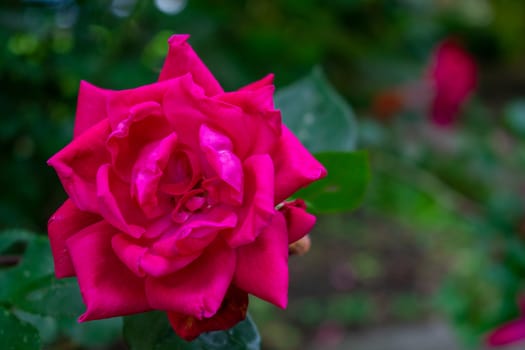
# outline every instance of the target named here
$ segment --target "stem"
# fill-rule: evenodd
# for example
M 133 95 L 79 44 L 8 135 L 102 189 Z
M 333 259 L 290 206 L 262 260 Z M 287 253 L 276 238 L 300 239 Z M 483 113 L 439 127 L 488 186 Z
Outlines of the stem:
M 14 266 L 18 264 L 21 258 L 19 255 L 2 255 L 4 256 L 0 256 L 0 267 L 5 267 Z

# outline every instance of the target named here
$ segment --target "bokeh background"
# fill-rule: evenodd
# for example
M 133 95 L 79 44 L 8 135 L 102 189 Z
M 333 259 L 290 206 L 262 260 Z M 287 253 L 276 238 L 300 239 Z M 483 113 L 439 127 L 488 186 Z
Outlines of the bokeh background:
M 278 91 L 319 69 L 354 112 L 359 149 L 369 150 L 371 176 L 365 200 L 358 211 L 321 216 L 312 237 L 313 247 L 307 256 L 291 258 L 290 306 L 286 312 L 252 299 L 251 312 L 262 335 L 264 349 L 415 349 L 480 349 L 486 331 L 518 315 L 517 299 L 524 290 L 525 255 L 525 2 L 510 0 L 279 0 L 206 1 L 180 0 L 3 0 L 0 5 L 0 89 L 0 228 L 26 229 L 45 234 L 47 218 L 66 197 L 54 172 L 44 162 L 71 139 L 79 80 L 112 89 L 130 88 L 155 81 L 167 50 L 166 41 L 172 33 L 191 33 L 190 43 L 227 91 L 234 89 L 274 72 Z M 429 77 L 439 44 L 449 39 L 457 43 L 477 67 L 475 88 L 461 102 L 453 123 L 442 125 L 432 120 Z M 74 333 L 47 336 L 50 349 L 121 348 L 117 330 L 104 333 Z

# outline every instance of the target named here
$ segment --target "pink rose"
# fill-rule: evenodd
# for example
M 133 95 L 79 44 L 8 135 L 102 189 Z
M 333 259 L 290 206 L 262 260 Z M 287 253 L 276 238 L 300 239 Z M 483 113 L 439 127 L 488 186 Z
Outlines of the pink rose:
M 174 329 L 184 339 L 192 339 L 205 331 L 230 328 L 245 317 L 249 293 L 283 308 L 287 305 L 288 273 L 288 245 L 304 236 L 315 224 L 315 217 L 307 213 L 301 202 L 283 202 L 295 191 L 326 175 L 326 171 L 281 122 L 281 114 L 273 105 L 273 79 L 271 75 L 234 92 L 225 92 L 186 41 L 188 35 L 175 35 L 169 39 L 169 52 L 158 82 L 133 89 L 120 91 L 104 90 L 83 81 L 80 86 L 73 140 L 48 161 L 56 171 L 69 198 L 50 219 L 48 228 L 57 277 L 77 276 L 86 309 L 79 322 L 156 310 L 165 310 Z

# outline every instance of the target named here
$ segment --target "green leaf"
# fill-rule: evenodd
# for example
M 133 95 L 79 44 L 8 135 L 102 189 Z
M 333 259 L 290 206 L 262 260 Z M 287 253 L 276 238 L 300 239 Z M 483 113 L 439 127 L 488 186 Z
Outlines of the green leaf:
M 364 197 L 369 179 L 369 171 L 368 156 L 365 151 L 357 151 L 355 152 L 327 152 L 316 154 L 316 158 L 327 168 L 328 176 L 321 180 L 313 183 L 296 194 L 296 197 L 301 198 L 308 202 L 312 211 L 319 213 L 323 213 L 345 211 L 353 210 L 360 205 Z
M 40 339 L 37 330 L 31 325 L 21 321 L 17 317 L 7 310 L 3 308 L 0 308 L 0 349 L 5 350 L 27 350 L 40 349 Z
M 249 316 L 244 320 L 229 330 L 204 333 L 198 338 L 191 342 L 186 342 L 176 335 L 171 328 L 165 313 L 157 311 L 130 316 L 124 318 L 124 337 L 131 350 L 147 350 L 151 349 L 160 350 L 256 350 L 260 349 L 260 337 L 257 328 Z
M 125 317 L 124 316 L 123 335 L 131 350 L 149 350 L 154 349 L 155 345 L 170 335 L 171 329 L 165 312 L 155 311 L 153 312 L 143 313 Z M 176 346 L 174 349 L 178 349 Z
M 53 263 L 49 243 L 46 237 L 41 237 L 34 234 L 29 240 L 27 247 L 20 263 L 14 267 L 6 269 L 0 275 L 0 284 L 3 288 L 0 289 L 0 300 L 12 302 L 21 296 L 34 289 L 36 285 L 42 284 L 42 279 L 49 279 L 53 274 Z M 16 241 L 11 240 L 11 244 Z
M 325 151 L 349 151 L 355 148 L 357 136 L 357 124 L 353 113 L 350 107 L 332 87 L 320 69 L 316 68 L 308 76 L 285 88 L 278 91 L 275 100 L 276 105 L 281 111 L 284 122 L 310 151 L 315 153 Z
M 220 331 L 205 333 L 200 336 L 196 341 L 202 342 L 201 349 L 214 350 L 256 350 L 260 349 L 260 337 L 257 329 L 249 314 L 246 319 L 227 331 Z
M 35 234 L 25 230 L 14 229 L 5 230 L 1 231 L 0 236 L 0 253 L 4 252 L 14 244 L 20 242 L 26 242 L 30 240 L 35 237 Z
M 512 132 L 514 132 L 517 136 L 521 137 L 525 137 L 525 99 L 519 99 L 507 105 L 504 112 L 505 122 Z
M 48 278 L 42 279 L 32 285 L 32 289 L 13 297 L 13 303 L 18 309 L 35 314 L 43 316 L 51 316 L 59 318 L 64 318 L 73 319 L 79 316 L 84 310 L 84 305 L 81 298 L 81 295 L 76 278 L 71 278 L 58 280 L 52 275 Z
M 115 318 L 103 319 L 90 322 L 77 323 L 75 319 L 61 319 L 60 325 L 60 329 L 64 331 L 75 343 L 87 348 L 103 347 L 116 341 L 121 334 L 122 326 L 123 322 L 121 317 L 113 317 Z

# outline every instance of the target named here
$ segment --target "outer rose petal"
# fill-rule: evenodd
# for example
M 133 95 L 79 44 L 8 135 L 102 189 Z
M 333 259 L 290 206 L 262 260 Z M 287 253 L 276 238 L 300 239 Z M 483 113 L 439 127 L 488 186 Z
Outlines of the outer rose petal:
M 88 310 L 79 318 L 79 322 L 119 316 L 148 311 L 152 309 L 148 303 L 145 293 L 143 280 L 134 275 L 117 257 L 114 253 L 111 244 L 111 238 L 119 232 L 106 222 L 102 221 L 86 228 L 66 241 L 74 265 L 83 299 Z
M 74 139 L 80 135 L 85 131 L 103 120 L 107 118 L 107 105 L 108 97 L 111 95 L 112 91 L 99 88 L 85 81 L 81 81 L 79 90 L 74 129 Z
M 231 283 L 236 262 L 236 253 L 218 238 L 199 258 L 185 268 L 181 270 L 163 278 L 156 278 L 150 277 L 146 278 L 146 293 L 151 306 L 157 309 L 175 312 L 193 316 L 198 319 L 209 318 L 216 314 L 220 307 L 227 290 Z
M 525 318 L 521 318 L 507 323 L 490 333 L 487 338 L 487 343 L 492 346 L 498 346 L 510 344 L 521 341 L 525 341 Z
M 50 218 L 48 224 L 48 233 L 54 260 L 55 274 L 57 278 L 69 277 L 75 275 L 75 271 L 71 261 L 70 255 L 67 249 L 66 240 L 81 230 L 101 220 L 100 216 L 86 212 L 80 211 L 69 198 L 63 204 Z
M 287 304 L 288 292 L 288 236 L 286 230 L 286 224 L 282 214 L 279 211 L 274 217 L 270 226 L 257 239 L 253 244 L 240 247 L 237 251 L 237 266 L 234 279 L 234 284 L 249 293 L 274 304 L 279 307 L 285 308 Z
M 267 155 L 256 155 L 249 158 L 244 162 L 245 184 L 245 190 L 243 202 L 243 207 L 238 210 L 239 220 L 239 225 L 225 236 L 229 245 L 234 248 L 253 242 L 257 237 L 270 223 L 275 212 L 273 200 L 274 194 L 273 164 L 271 158 Z
M 306 205 L 302 199 L 298 199 L 292 202 L 285 202 L 283 206 L 280 210 L 283 214 L 285 218 L 287 223 L 288 237 L 288 242 L 292 243 L 300 239 L 304 236 L 309 233 L 315 224 L 316 220 L 315 216 L 306 212 Z
M 267 86 L 273 86 L 274 80 L 274 74 L 268 74 L 268 75 L 261 79 L 255 82 L 249 84 L 239 89 L 239 91 L 254 91 L 258 90 Z
M 275 203 L 280 203 L 299 189 L 309 184 L 326 176 L 327 172 L 323 165 L 317 161 L 292 133 L 287 127 L 283 125 L 282 135 L 278 147 L 274 153 L 275 177 Z
M 208 96 L 212 96 L 223 92 L 223 90 L 217 81 L 187 42 L 189 35 L 174 35 L 168 40 L 169 46 L 169 51 L 159 77 L 159 81 L 175 78 L 186 74 L 191 73 L 196 83 L 200 85 Z
M 108 97 L 107 110 L 108 119 L 110 123 L 112 130 L 118 129 L 120 123 L 130 117 L 134 114 L 142 112 L 144 106 L 157 104 L 161 104 L 167 91 L 176 90 L 176 94 L 185 93 L 177 89 L 180 84 L 179 80 L 189 78 L 190 80 L 192 75 L 188 74 L 179 78 L 150 84 L 127 90 L 112 91 L 112 94 Z M 199 86 L 198 89 L 202 90 Z
M 228 291 L 224 299 L 220 308 L 214 316 L 200 320 L 194 317 L 174 312 L 168 312 L 168 317 L 171 325 L 177 335 L 188 341 L 190 341 L 198 337 L 201 333 L 219 330 L 225 330 L 231 328 L 239 322 L 245 319 L 248 305 L 248 294 L 232 285 Z
M 99 167 L 103 164 L 109 162 L 109 154 L 105 148 L 105 142 L 110 130 L 109 125 L 107 120 L 103 120 L 76 138 L 69 144 L 48 160 L 48 164 L 55 169 L 61 181 L 66 192 L 80 210 L 94 212 L 98 212 L 98 208 L 96 196 L 96 175 Z
M 280 111 L 274 109 L 273 94 L 275 89 L 272 83 L 272 76 L 271 75 L 258 82 L 256 82 L 238 91 L 221 94 L 216 96 L 215 99 L 239 107 L 244 112 L 244 116 L 235 121 L 221 126 L 225 129 L 226 133 L 232 140 L 236 146 L 235 151 L 239 158 L 244 159 L 250 155 L 272 153 L 281 136 L 282 123 Z

